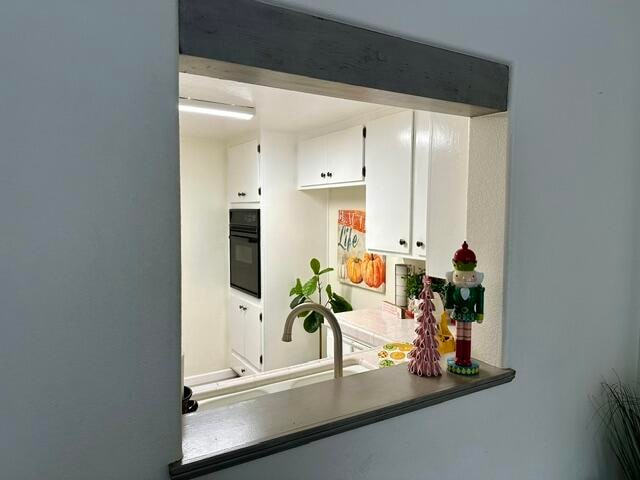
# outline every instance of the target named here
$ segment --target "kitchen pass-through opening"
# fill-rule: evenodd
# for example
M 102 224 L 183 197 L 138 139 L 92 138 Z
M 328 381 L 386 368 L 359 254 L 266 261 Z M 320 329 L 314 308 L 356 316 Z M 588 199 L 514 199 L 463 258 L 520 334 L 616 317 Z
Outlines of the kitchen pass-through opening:
M 510 381 L 514 371 L 490 366 L 502 366 L 503 280 L 507 202 L 508 66 L 255 2 L 184 0 L 180 1 L 180 143 L 183 379 L 185 385 L 183 459 L 170 466 L 173 478 L 189 478 L 391 416 Z M 430 378 L 411 375 L 406 370 L 419 322 L 431 315 L 443 376 Z M 294 306 L 311 301 L 323 308 L 303 308 L 288 334 L 284 322 Z M 432 298 L 422 294 L 424 275 L 431 278 Z M 334 362 L 342 362 L 342 377 L 335 380 Z M 319 401 L 318 408 L 295 409 Z M 340 407 L 330 405 L 340 395 Z

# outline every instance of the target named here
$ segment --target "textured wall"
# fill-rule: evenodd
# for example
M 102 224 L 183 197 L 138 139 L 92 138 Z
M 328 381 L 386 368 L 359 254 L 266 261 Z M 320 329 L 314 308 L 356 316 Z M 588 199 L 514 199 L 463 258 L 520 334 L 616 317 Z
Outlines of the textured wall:
M 184 373 L 185 377 L 227 368 L 227 348 L 228 254 L 228 216 L 226 169 L 226 148 L 216 140 L 194 137 L 180 137 L 181 246 L 181 289 L 182 347 L 184 355 Z
M 470 119 L 469 173 L 467 238 L 478 259 L 478 270 L 484 272 L 485 301 L 484 308 L 486 322 L 473 326 L 473 356 L 494 365 L 502 365 L 503 297 L 506 209 L 508 117 L 505 113 Z

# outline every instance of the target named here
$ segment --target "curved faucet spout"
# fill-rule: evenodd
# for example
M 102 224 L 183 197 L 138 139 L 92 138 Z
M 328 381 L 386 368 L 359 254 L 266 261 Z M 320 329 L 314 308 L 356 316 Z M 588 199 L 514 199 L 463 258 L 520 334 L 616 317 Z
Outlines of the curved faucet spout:
M 341 329 L 336 317 L 331 310 L 319 304 L 312 302 L 305 302 L 293 308 L 287 317 L 285 323 L 282 338 L 283 342 L 292 342 L 292 329 L 295 320 L 300 313 L 312 311 L 318 313 L 324 317 L 331 327 L 333 333 L 334 345 L 334 377 L 338 378 L 343 376 L 342 334 Z

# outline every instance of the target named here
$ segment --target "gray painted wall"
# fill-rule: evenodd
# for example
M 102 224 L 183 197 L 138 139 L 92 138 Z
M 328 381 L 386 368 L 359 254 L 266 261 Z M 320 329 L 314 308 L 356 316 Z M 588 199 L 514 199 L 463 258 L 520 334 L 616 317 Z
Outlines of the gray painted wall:
M 638 312 L 632 308 L 633 277 L 638 270 L 638 250 L 633 241 L 639 226 L 640 134 L 640 96 L 636 93 L 640 75 L 639 34 L 640 6 L 638 2 L 529 1 L 389 2 L 382 0 L 340 1 L 289 0 L 276 3 L 508 62 L 512 65 L 510 112 L 510 202 L 505 302 L 505 363 L 518 371 L 514 383 L 337 436 L 211 475 L 215 480 L 265 478 L 305 479 L 516 479 L 586 479 L 615 477 L 611 466 L 604 462 L 598 445 L 589 395 L 596 393 L 600 379 L 613 369 L 631 378 L 635 374 L 639 332 Z
M 1 411 L 0 458 L 6 478 L 133 479 L 164 478 L 166 463 L 177 455 L 179 426 L 174 388 L 178 381 L 178 246 L 175 4 L 168 0 L 63 2 L 14 2 L 3 5 L 0 17 L 0 147 L 0 298 L 1 312 L 0 357 L 3 404 Z M 588 396 L 597 390 L 598 381 L 614 367 L 624 375 L 635 375 L 638 346 L 638 317 L 631 300 L 637 267 L 638 202 L 640 98 L 637 94 L 640 5 L 636 2 L 528 1 L 399 2 L 322 0 L 297 0 L 284 3 L 396 34 L 512 62 L 510 212 L 506 307 L 505 363 L 519 371 L 515 383 L 350 432 L 215 474 L 215 480 L 252 478 L 319 479 L 437 478 L 520 479 L 611 478 L 611 471 L 601 467 Z
M 2 405 L 0 409 L 0 461 L 3 479 L 153 479 L 165 476 L 167 463 L 179 456 L 179 261 L 176 6 L 174 0 L 84 1 L 5 1 L 0 8 L 0 374 Z

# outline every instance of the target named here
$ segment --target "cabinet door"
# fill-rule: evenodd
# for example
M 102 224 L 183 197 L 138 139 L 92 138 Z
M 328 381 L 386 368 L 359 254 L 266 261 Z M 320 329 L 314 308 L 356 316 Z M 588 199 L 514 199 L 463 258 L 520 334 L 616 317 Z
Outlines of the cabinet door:
M 431 122 L 431 113 L 422 111 L 416 111 L 414 119 L 415 125 L 414 152 L 413 177 L 412 240 L 411 250 L 413 256 L 426 258 L 427 244 L 428 190 L 427 192 L 429 169 L 429 162 L 431 151 L 431 137 L 432 133 Z M 447 201 L 444 197 L 441 201 Z
M 260 307 L 246 302 L 244 305 L 246 307 L 245 316 L 244 351 L 245 358 L 257 368 L 261 370 L 262 342 L 262 326 L 261 315 L 262 311 Z
M 245 314 L 244 310 L 242 308 L 242 302 L 238 300 L 235 296 L 231 295 L 229 298 L 227 319 L 229 331 L 229 335 L 230 349 L 240 355 L 244 355 L 244 346 Z
M 233 203 L 258 202 L 260 198 L 258 192 L 260 185 L 258 142 L 255 140 L 249 142 L 228 148 L 228 182 L 227 184 L 229 201 Z
M 366 240 L 368 249 L 401 254 L 410 253 L 411 229 L 411 206 L 413 122 L 413 111 L 406 111 L 375 120 L 367 124 L 367 133 L 365 149 L 365 164 L 367 169 L 366 182 L 366 207 L 367 217 L 366 222 L 367 236 Z
M 316 137 L 299 142 L 297 155 L 298 163 L 298 186 L 301 187 L 321 185 L 326 183 L 327 162 L 326 162 L 324 137 Z
M 441 277 L 452 268 L 451 261 L 452 255 L 466 238 L 469 147 L 469 119 L 445 114 L 432 113 L 432 135 L 431 156 L 429 161 L 428 213 L 427 267 L 431 275 Z
M 364 160 L 364 149 L 363 126 L 359 125 L 348 129 L 331 133 L 325 136 L 327 172 L 327 183 L 339 183 L 363 181 L 362 169 Z

